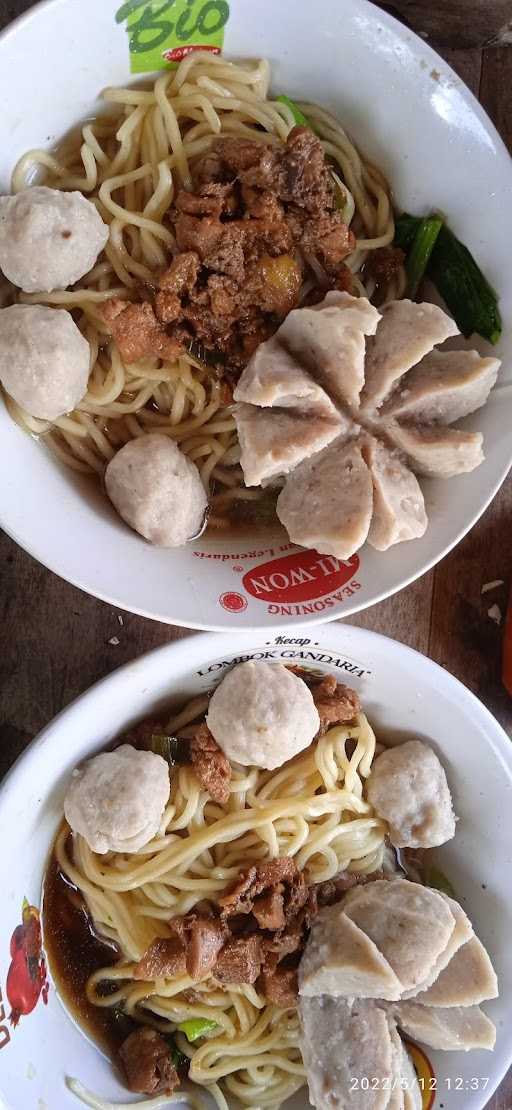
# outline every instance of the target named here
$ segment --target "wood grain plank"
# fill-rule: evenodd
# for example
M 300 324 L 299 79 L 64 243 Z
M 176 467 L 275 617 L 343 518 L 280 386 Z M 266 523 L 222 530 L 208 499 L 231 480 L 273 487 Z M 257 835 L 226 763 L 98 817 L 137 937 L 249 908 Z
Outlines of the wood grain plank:
M 482 72 L 482 51 L 477 49 L 465 50 L 443 48 L 440 52 L 442 56 L 455 71 L 473 93 L 478 98 Z
M 401 20 L 436 47 L 454 47 L 460 49 L 481 48 L 492 41 L 501 42 L 511 41 L 512 15 L 509 0 L 391 0 L 378 4 L 397 18 Z
M 428 652 L 432 598 L 434 577 L 432 571 L 398 594 L 361 613 L 349 618 L 349 623 L 364 628 L 370 629 L 399 641 L 424 654 Z
M 501 48 L 490 48 L 484 51 L 480 95 L 481 102 L 495 124 L 508 148 L 512 153 L 512 50 Z
M 504 616 L 508 589 L 512 574 L 510 547 L 504 540 L 509 531 L 512 512 L 512 482 L 508 481 L 484 516 L 471 532 L 436 570 L 435 574 L 429 654 L 473 691 L 490 709 L 512 736 L 512 700 L 501 685 L 501 655 L 502 627 L 492 619 L 494 606 L 498 606 L 500 616 Z M 495 581 L 503 583 L 482 594 L 482 586 Z
M 0 748 L 6 770 L 8 762 L 16 757 L 23 736 L 26 742 L 82 691 L 126 662 L 155 647 L 193 633 L 119 611 L 71 586 L 37 563 L 6 536 L 0 533 L 0 593 L 2 640 L 0 655 Z

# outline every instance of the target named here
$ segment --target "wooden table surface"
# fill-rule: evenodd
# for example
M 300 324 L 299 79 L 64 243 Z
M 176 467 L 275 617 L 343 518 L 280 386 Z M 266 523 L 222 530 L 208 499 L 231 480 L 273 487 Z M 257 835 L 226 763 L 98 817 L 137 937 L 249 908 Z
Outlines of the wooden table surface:
M 60 710 L 95 681 L 149 649 L 192 633 L 123 613 L 120 624 L 116 610 L 68 585 L 33 561 L 8 538 L 0 533 L 0 777 L 37 732 Z M 500 684 L 501 629 L 488 615 L 488 609 L 496 603 L 503 614 L 512 573 L 512 479 L 508 480 L 475 529 L 437 568 L 397 596 L 352 619 L 352 623 L 376 630 L 411 646 L 446 667 L 480 697 L 512 735 L 512 702 Z M 407 12 L 410 22 L 422 32 L 421 7 L 428 9 L 429 38 L 433 46 L 432 9 L 439 9 L 435 27 L 443 29 L 441 53 L 477 95 L 507 142 L 512 147 L 512 49 L 506 46 L 482 48 L 477 37 L 477 45 L 458 50 L 460 23 L 450 21 L 451 8 L 460 8 L 460 2 L 410 4 L 395 0 L 393 6 Z M 488 1110 L 512 1110 L 512 1071 L 488 1104 Z M 31 5 L 30 0 L 0 0 L 0 28 Z M 482 595 L 483 584 L 500 579 L 504 584 Z M 491 26 L 493 0 L 484 0 Z M 466 0 L 468 8 L 481 6 L 480 0 Z M 501 25 L 503 2 L 496 2 Z

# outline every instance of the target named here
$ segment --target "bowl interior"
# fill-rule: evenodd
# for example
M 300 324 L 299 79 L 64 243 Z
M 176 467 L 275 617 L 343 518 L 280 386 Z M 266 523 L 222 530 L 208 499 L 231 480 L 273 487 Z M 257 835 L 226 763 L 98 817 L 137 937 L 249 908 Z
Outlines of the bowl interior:
M 87 591 L 124 608 L 168 622 L 203 628 L 259 627 L 320 621 L 351 614 L 400 589 L 443 556 L 476 520 L 502 481 L 510 462 L 512 275 L 506 234 L 512 197 L 512 165 L 503 145 L 483 111 L 456 75 L 421 40 L 365 0 L 318 0 L 314 9 L 288 1 L 260 0 L 256 17 L 252 0 L 235 0 L 225 32 L 225 51 L 232 56 L 265 56 L 271 62 L 273 90 L 319 101 L 337 114 L 355 140 L 390 178 L 398 205 L 419 214 L 437 208 L 446 214 L 454 230 L 472 249 L 500 294 L 505 327 L 500 353 L 505 358 L 499 386 L 488 403 L 467 425 L 484 431 L 487 460 L 475 473 L 457 479 L 424 483 L 431 525 L 423 539 L 399 545 L 383 555 L 366 547 L 346 565 L 296 550 L 279 531 L 204 540 L 177 551 L 152 548 L 120 522 L 94 481 L 74 476 L 15 426 L 0 403 L 0 522 L 13 538 L 51 569 Z M 73 124 L 96 113 L 101 89 L 131 81 L 126 28 L 115 20 L 120 0 L 91 0 L 81 5 L 65 0 L 48 0 L 0 37 L 0 66 L 3 77 L 3 109 L 0 121 L 0 190 L 8 191 L 11 171 L 20 154 L 36 146 L 51 147 Z
M 171 702 L 211 688 L 233 662 L 248 658 L 293 661 L 331 673 L 359 690 L 364 708 L 379 735 L 394 743 L 416 735 L 432 743 L 445 766 L 459 820 L 455 839 L 438 851 L 438 861 L 492 956 L 500 981 L 500 998 L 484 1007 L 498 1028 L 495 1053 L 447 1053 L 427 1051 L 437 1081 L 437 1106 L 450 1110 L 482 1110 L 512 1059 L 512 1032 L 507 1017 L 512 986 L 511 932 L 512 928 L 512 758 L 509 741 L 492 717 L 468 691 L 436 665 L 403 646 L 369 632 L 344 625 L 297 629 L 297 635 L 258 636 L 242 632 L 230 637 L 229 644 L 212 635 L 193 637 L 163 648 L 123 668 L 88 692 L 57 718 L 33 744 L 6 781 L 0 796 L 1 825 L 6 832 L 0 864 L 0 881 L 3 897 L 0 925 L 0 986 L 3 996 L 3 1014 L 0 1021 L 0 1093 L 7 1110 L 71 1109 L 79 1105 L 65 1087 L 65 1076 L 75 1076 L 102 1098 L 127 1101 L 109 1063 L 71 1021 L 51 981 L 47 1005 L 42 1000 L 13 1027 L 9 1021 L 13 991 L 7 987 L 12 933 L 20 923 L 24 898 L 37 909 L 41 904 L 41 882 L 48 851 L 61 818 L 64 793 L 72 769 L 134 721 Z M 295 1097 L 293 1110 L 306 1110 L 306 1095 Z M 462 1087 L 449 1086 L 454 1077 L 461 1077 Z M 470 1079 L 480 1077 L 479 1087 L 471 1088 Z

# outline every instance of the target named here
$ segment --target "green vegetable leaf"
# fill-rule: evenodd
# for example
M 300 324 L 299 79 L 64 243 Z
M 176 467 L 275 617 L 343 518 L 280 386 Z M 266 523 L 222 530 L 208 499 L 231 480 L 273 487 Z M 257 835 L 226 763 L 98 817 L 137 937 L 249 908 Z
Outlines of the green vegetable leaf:
M 454 898 L 456 897 L 454 889 L 451 883 L 444 873 L 439 869 L 431 865 L 426 872 L 426 882 L 428 886 L 444 893 Z
M 428 272 L 455 319 L 460 331 L 467 337 L 476 332 L 494 344 L 498 342 L 502 331 L 502 324 L 497 295 L 483 274 L 469 250 L 464 246 L 445 225 L 439 235 L 429 265 Z
M 436 217 L 420 220 L 406 262 L 406 268 L 408 280 L 407 295 L 413 300 L 415 299 L 420 285 L 425 275 L 430 259 L 443 224 L 442 218 Z
M 412 245 L 419 227 L 422 221 L 421 217 L 415 217 L 405 213 L 396 219 L 395 232 L 394 245 L 400 248 L 406 252 L 408 252 Z
M 172 1063 L 177 1071 L 185 1071 L 188 1073 L 190 1062 L 189 1058 L 183 1053 L 179 1049 L 173 1041 L 170 1045 L 170 1054 Z
M 148 743 L 148 749 L 166 760 L 171 767 L 178 763 L 183 762 L 185 758 L 185 750 L 188 755 L 188 747 L 187 742 L 175 737 L 169 735 L 163 732 L 153 732 Z
M 208 1019 L 200 1018 L 187 1020 L 181 1023 L 177 1026 L 178 1030 L 184 1033 L 189 1043 L 193 1043 L 198 1039 L 208 1034 L 218 1027 L 216 1022 Z
M 286 95 L 281 95 L 276 98 L 277 102 L 285 104 L 291 111 L 296 125 L 308 127 L 312 130 L 314 130 L 310 122 L 300 109 L 296 103 Z

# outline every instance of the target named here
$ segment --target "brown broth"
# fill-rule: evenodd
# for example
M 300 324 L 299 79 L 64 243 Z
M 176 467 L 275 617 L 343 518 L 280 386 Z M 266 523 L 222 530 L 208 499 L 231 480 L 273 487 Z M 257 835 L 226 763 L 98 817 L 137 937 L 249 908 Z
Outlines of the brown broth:
M 217 538 L 224 540 L 244 536 L 254 540 L 265 537 L 280 535 L 287 539 L 287 535 L 276 514 L 276 502 L 280 491 L 275 489 L 264 492 L 262 497 L 255 500 L 234 500 L 224 507 L 212 510 L 212 520 L 208 525 L 206 536 L 212 540 Z
M 138 1026 L 117 1007 L 98 1007 L 87 1001 L 86 986 L 89 976 L 102 967 L 114 964 L 117 959 L 117 952 L 114 946 L 100 939 L 95 932 L 82 895 L 62 872 L 53 851 L 45 875 L 43 898 L 43 924 L 45 948 L 51 972 L 59 994 L 71 1015 L 109 1056 L 115 1057 L 119 1045 Z

